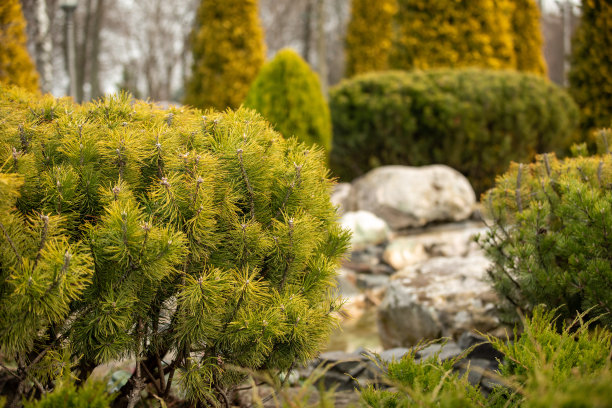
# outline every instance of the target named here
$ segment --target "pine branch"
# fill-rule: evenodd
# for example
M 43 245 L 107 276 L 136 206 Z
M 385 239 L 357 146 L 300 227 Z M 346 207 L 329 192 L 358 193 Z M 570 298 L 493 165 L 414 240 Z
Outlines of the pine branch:
M 284 210 L 289 198 L 295 187 L 300 185 L 301 181 L 301 172 L 302 166 L 294 163 L 295 171 L 295 175 L 294 179 L 287 190 L 283 201 L 281 205 L 273 218 L 274 219 L 278 218 L 281 214 L 283 210 Z M 271 225 L 272 219 L 271 219 L 267 226 Z
M 19 263 L 21 264 L 22 260 L 22 258 L 17 249 L 14 243 L 8 233 L 3 223 L 0 220 L 0 228 L 4 234 L 12 250 L 16 256 Z
M 21 381 L 22 379 L 21 377 L 17 375 L 17 374 L 0 362 L 0 367 L 2 368 L 11 375 L 16 378 L 16 379 Z
M 287 260 L 286 266 L 283 272 L 282 279 L 280 285 L 279 292 L 282 292 L 285 284 L 289 268 L 293 262 L 294 258 L 293 249 L 293 235 L 294 221 L 291 217 L 288 222 L 289 228 L 289 239 L 290 247 L 289 252 L 290 254 Z
M 522 206 L 521 191 L 520 193 L 521 185 L 521 181 L 523 164 L 521 163 L 518 168 L 516 184 L 516 188 L 515 195 L 517 207 L 519 213 L 522 213 L 523 209 Z
M 38 249 L 36 259 L 35 257 L 34 268 L 35 268 L 39 261 L 43 250 L 45 245 L 48 232 L 49 220 L 49 216 L 47 215 L 41 214 L 40 218 L 42 219 L 43 223 L 43 230 L 41 236 L 41 241 Z
M 247 175 L 243 160 L 243 150 L 238 148 L 237 153 L 239 160 L 241 172 L 243 177 L 245 181 L 249 196 L 250 204 L 250 212 L 251 218 L 255 218 L 254 192 Z

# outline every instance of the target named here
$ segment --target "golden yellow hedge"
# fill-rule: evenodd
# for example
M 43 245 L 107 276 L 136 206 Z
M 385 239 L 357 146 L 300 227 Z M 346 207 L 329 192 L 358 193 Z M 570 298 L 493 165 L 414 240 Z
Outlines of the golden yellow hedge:
M 392 44 L 392 27 L 393 17 L 397 11 L 397 0 L 379 0 L 374 2 L 367 0 L 352 0 L 351 11 L 351 18 L 347 29 L 346 48 L 347 64 L 346 68 L 347 76 L 373 71 L 381 71 L 389 68 L 389 55 Z
M 196 27 L 192 34 L 193 65 L 192 76 L 187 85 L 185 103 L 200 108 L 207 108 L 211 107 L 222 110 L 226 108 L 237 108 L 243 101 L 251 84 L 264 61 L 264 50 L 263 31 L 259 21 L 257 0 L 202 0 L 196 19 Z
M 390 63 L 393 68 L 408 69 L 418 68 L 423 69 L 438 67 L 457 67 L 474 66 L 493 69 L 514 68 L 516 63 L 511 21 L 513 6 L 509 0 L 398 0 L 399 9 L 395 17 L 396 33 L 393 49 L 390 58 Z
M 39 90 L 38 75 L 26 47 L 25 21 L 19 0 L 0 0 L 0 82 L 10 84 L 16 85 L 31 91 Z

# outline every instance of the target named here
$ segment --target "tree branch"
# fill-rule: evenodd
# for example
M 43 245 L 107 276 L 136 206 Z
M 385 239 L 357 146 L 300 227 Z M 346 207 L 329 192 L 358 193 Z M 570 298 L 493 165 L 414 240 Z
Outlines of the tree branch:
M 243 160 L 243 150 L 238 148 L 237 153 L 239 160 L 241 172 L 246 184 L 247 189 L 249 194 L 250 206 L 250 211 L 251 219 L 255 217 L 254 194 L 254 192 L 247 175 Z

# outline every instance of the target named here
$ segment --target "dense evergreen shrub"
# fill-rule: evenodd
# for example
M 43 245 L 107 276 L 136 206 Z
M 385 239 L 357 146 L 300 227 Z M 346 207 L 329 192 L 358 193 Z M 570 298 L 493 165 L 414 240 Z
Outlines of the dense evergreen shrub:
M 330 92 L 330 101 L 334 138 L 331 160 L 332 168 L 341 178 L 349 180 L 377 166 L 389 164 L 420 165 L 442 163 L 457 169 L 468 177 L 477 191 L 481 192 L 492 185 L 495 174 L 505 171 L 511 160 L 528 160 L 536 153 L 567 148 L 572 140 L 578 118 L 577 107 L 564 91 L 542 78 L 513 72 L 464 69 L 368 74 L 343 82 Z
M 346 43 L 346 72 L 349 77 L 358 74 L 374 71 L 381 71 L 389 69 L 389 57 L 391 50 L 393 34 L 392 22 L 397 9 L 397 0 L 380 0 L 373 2 L 366 0 L 352 0 L 350 20 L 347 28 Z
M 516 64 L 511 20 L 512 16 L 512 7 L 511 0 L 463 0 L 450 2 L 445 0 L 397 0 L 398 6 L 394 24 L 395 28 L 394 43 L 390 58 L 390 64 L 393 69 L 425 69 L 439 67 L 459 67 L 474 66 L 482 68 L 515 68 Z
M 149 384 L 162 399 L 177 383 L 190 401 L 208 405 L 224 399 L 233 386 L 245 377 L 236 368 L 283 370 L 314 356 L 334 324 L 338 301 L 331 289 L 340 257 L 347 248 L 349 236 L 336 222 L 336 211 L 329 199 L 331 187 L 321 148 L 308 148 L 294 139 L 286 141 L 252 110 L 220 113 L 182 108 L 163 110 L 121 94 L 82 106 L 47 96 L 37 99 L 18 90 L 0 87 L 0 247 L 0 354 L 4 367 L 18 367 L 11 373 L 18 379 L 17 396 L 27 395 L 35 380 L 47 388 L 68 368 L 83 382 L 96 366 L 118 359 L 136 358 L 134 373 L 113 404 L 119 408 L 138 401 L 142 389 Z
M 401 360 L 383 364 L 389 384 L 394 387 L 394 391 L 380 390 L 370 387 L 360 394 L 364 405 L 372 407 L 448 407 L 459 408 L 482 407 L 604 407 L 612 405 L 612 370 L 610 358 L 612 334 L 609 330 L 589 330 L 589 322 L 584 321 L 584 315 L 580 315 L 570 324 L 562 325 L 560 332 L 553 311 L 546 311 L 541 307 L 535 309 L 533 317 L 525 320 L 524 331 L 520 336 L 515 332 L 516 340 L 512 342 L 491 337 L 487 338 L 494 347 L 505 355 L 498 372 L 500 385 L 486 397 L 475 387 L 467 382 L 467 373 L 462 376 L 453 371 L 453 365 L 464 356 L 440 362 L 437 355 L 422 361 L 415 361 L 415 352 L 408 352 Z
M 264 65 L 251 87 L 244 102 L 244 106 L 255 109 L 279 131 L 285 137 L 297 137 L 299 141 L 308 145 L 319 144 L 328 154 L 331 147 L 331 125 L 329 108 L 322 92 L 318 76 L 297 53 L 289 49 L 280 51 L 271 62 Z
M 0 3 L 0 83 L 17 85 L 31 91 L 38 90 L 38 74 L 26 48 L 26 32 L 25 27 L 26 23 L 22 12 L 21 5 L 19 0 L 3 0 Z
M 573 38 L 571 64 L 571 69 L 569 73 L 570 91 L 581 110 L 582 116 L 582 126 L 586 129 L 592 129 L 609 126 L 612 121 L 612 55 L 610 51 L 612 47 L 612 4 L 606 0 L 583 0 L 581 4 L 581 21 Z
M 608 154 L 600 156 L 571 158 L 559 161 L 553 154 L 546 154 L 538 157 L 534 163 L 526 165 L 514 163 L 508 172 L 498 178 L 495 187 L 483 197 L 486 214 L 492 221 L 490 231 L 481 241 L 485 250 L 494 263 L 489 274 L 494 287 L 504 301 L 501 308 L 511 320 L 517 309 L 526 313 L 540 302 L 558 308 L 563 317 L 573 316 L 577 311 L 588 311 L 589 317 L 607 313 L 600 321 L 612 328 L 612 271 L 610 239 L 612 228 L 612 157 Z
M 516 59 L 516 70 L 538 74 L 545 76 L 547 71 L 546 63 L 543 54 L 543 43 L 540 22 L 540 10 L 535 0 L 511 0 L 514 7 L 512 18 L 513 43 Z
M 258 15 L 258 0 L 203 0 L 199 7 L 196 18 L 196 24 L 191 37 L 191 43 L 193 55 L 193 66 L 191 76 L 186 86 L 185 103 L 200 108 L 215 108 L 221 110 L 228 108 L 237 108 L 243 101 L 265 58 L 263 34 Z

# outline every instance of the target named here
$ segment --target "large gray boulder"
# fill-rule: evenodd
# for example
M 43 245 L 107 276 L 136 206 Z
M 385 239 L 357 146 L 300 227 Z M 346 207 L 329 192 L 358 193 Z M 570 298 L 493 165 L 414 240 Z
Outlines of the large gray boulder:
M 500 325 L 494 312 L 497 299 L 489 284 L 483 280 L 490 263 L 483 255 L 475 255 L 465 257 L 436 257 L 416 265 L 410 266 L 392 276 L 385 295 L 378 309 L 378 326 L 382 344 L 386 348 L 413 346 L 422 340 L 435 339 L 441 336 L 456 337 L 464 332 L 476 329 L 484 332 L 494 330 Z
M 357 209 L 371 212 L 386 221 L 393 230 L 412 227 L 420 227 L 432 222 L 447 221 L 458 221 L 466 219 L 471 216 L 476 200 L 476 196 L 468 180 L 456 170 L 444 165 L 435 165 L 419 167 L 411 167 L 395 165 L 376 168 L 354 182 L 352 194 L 353 202 Z

